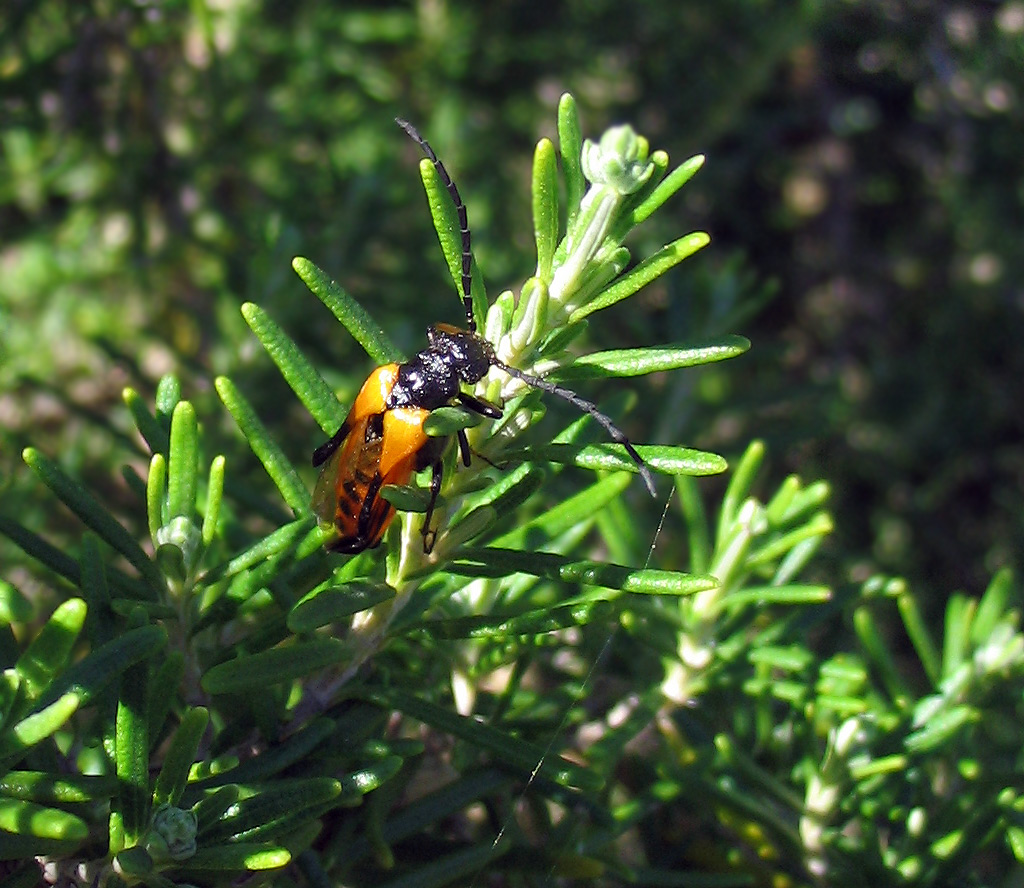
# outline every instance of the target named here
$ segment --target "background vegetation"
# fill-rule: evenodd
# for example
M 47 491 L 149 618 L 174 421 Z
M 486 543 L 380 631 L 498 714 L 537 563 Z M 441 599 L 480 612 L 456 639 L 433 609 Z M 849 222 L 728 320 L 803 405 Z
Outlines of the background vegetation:
M 124 383 L 151 388 L 167 368 L 190 374 L 187 389 L 207 387 L 211 372 L 245 372 L 252 396 L 271 413 L 283 402 L 236 309 L 245 299 L 265 305 L 350 387 L 367 365 L 322 314 L 311 313 L 288 263 L 297 252 L 311 257 L 369 305 L 403 348 L 415 348 L 428 321 L 458 317 L 410 166 L 415 153 L 390 121 L 401 112 L 432 137 L 467 194 L 482 266 L 493 288 L 521 277 L 528 266 L 526 166 L 536 137 L 551 134 L 552 107 L 566 87 L 577 95 L 587 132 L 626 118 L 673 157 L 706 152 L 708 166 L 637 252 L 682 225 L 711 232 L 715 248 L 608 326 L 623 345 L 683 338 L 699 318 L 741 301 L 750 316 L 737 331 L 757 343 L 749 357 L 687 382 L 687 392 L 648 398 L 635 427 L 735 454 L 753 434 L 767 439 L 775 475 L 795 469 L 833 481 L 841 520 L 834 551 L 841 572 L 861 579 L 877 567 L 922 581 L 940 599 L 956 587 L 979 588 L 996 567 L 1020 561 L 1019 529 L 1024 483 L 1020 277 L 1022 14 L 1018 3 L 843 2 L 779 4 L 729 0 L 723 3 L 388 4 L 14 3 L 3 13 L 0 327 L 4 500 L 24 496 L 18 452 L 36 442 L 106 487 L 121 453 L 83 429 L 111 418 Z M 300 433 L 282 442 L 292 455 L 309 451 L 316 432 L 294 415 Z
M 713 245 L 593 327 L 588 349 L 649 345 L 723 332 L 743 333 L 754 345 L 740 360 L 646 380 L 628 426 L 644 441 L 687 444 L 738 459 L 753 437 L 765 440 L 770 491 L 791 472 L 831 483 L 836 529 L 811 576 L 835 588 L 853 588 L 879 572 L 907 577 L 928 623 L 936 623 L 956 590 L 979 594 L 1000 567 L 1021 568 L 1024 498 L 1024 314 L 1021 203 L 1024 198 L 1024 3 L 890 1 L 802 3 L 716 2 L 397 3 L 389 4 L 42 1 L 8 3 L 0 12 L 0 494 L 3 512 L 72 551 L 82 535 L 78 521 L 43 495 L 19 456 L 28 444 L 50 455 L 141 535 L 146 524 L 120 466 L 145 471 L 148 455 L 121 403 L 126 384 L 152 404 L 160 376 L 173 370 L 201 416 L 209 452 L 227 453 L 238 490 L 265 488 L 263 472 L 225 417 L 211 386 L 215 374 L 230 374 L 290 458 L 303 465 L 321 435 L 255 342 L 238 309 L 252 301 L 275 317 L 348 402 L 370 363 L 292 273 L 292 256 L 309 256 L 370 309 L 401 348 L 415 351 L 429 322 L 460 319 L 415 172 L 416 150 L 392 123 L 397 114 L 416 122 L 452 170 L 469 207 L 477 257 L 493 294 L 532 273 L 529 166 L 537 137 L 554 135 L 554 109 L 564 89 L 577 96 L 586 135 L 627 120 L 677 162 L 695 152 L 709 156 L 699 176 L 630 242 L 640 257 L 686 230 L 710 231 Z M 44 601 L 50 589 L 18 549 L 0 540 L 4 578 Z M 662 540 L 684 538 L 684 514 L 672 509 Z M 640 515 L 639 536 L 651 540 L 660 515 Z M 708 481 L 700 489 L 720 498 L 724 482 Z

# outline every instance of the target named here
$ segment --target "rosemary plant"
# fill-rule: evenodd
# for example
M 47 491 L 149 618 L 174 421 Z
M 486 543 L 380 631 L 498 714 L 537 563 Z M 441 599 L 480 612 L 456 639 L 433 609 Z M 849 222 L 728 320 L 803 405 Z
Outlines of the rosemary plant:
M 944 884 L 970 880 L 1024 854 L 1019 786 L 1024 649 L 1012 579 L 1001 574 L 981 600 L 953 599 L 941 642 L 924 624 L 912 592 L 898 581 L 876 579 L 857 590 L 808 580 L 818 548 L 831 530 L 827 485 L 790 478 L 764 500 L 755 489 L 764 448 L 755 442 L 738 461 L 718 509 L 706 508 L 696 476 L 725 471 L 722 457 L 677 446 L 638 446 L 688 531 L 687 541 L 670 539 L 677 570 L 651 568 L 625 539 L 633 464 L 617 445 L 587 443 L 584 417 L 539 446 L 529 430 L 542 411 L 541 395 L 494 371 L 480 382 L 477 395 L 504 403 L 503 419 L 483 426 L 455 408 L 435 411 L 429 430 L 443 436 L 466 428 L 478 458 L 472 468 L 446 471 L 438 539 L 427 555 L 418 529 L 426 497 L 416 486 L 385 491 L 402 512 L 379 547 L 345 559 L 328 555 L 310 505 L 310 470 L 292 464 L 234 382 L 219 378 L 216 390 L 270 479 L 266 497 L 237 489 L 223 455 L 205 461 L 203 425 L 172 376 L 161 381 L 153 412 L 133 390 L 124 399 L 151 454 L 147 478 L 125 471 L 151 538 L 143 544 L 112 512 L 38 449 L 25 451 L 26 464 L 88 529 L 77 552 L 58 548 L 9 517 L 0 517 L 0 531 L 52 571 L 61 601 L 34 632 L 32 605 L 14 585 L 0 581 L 3 669 L 0 723 L 0 888 L 49 882 L 108 886 L 193 884 L 434 886 L 499 884 L 776 885 Z M 705 234 L 688 234 L 633 266 L 623 240 L 697 172 L 700 157 L 674 168 L 629 127 L 615 127 L 596 142 L 583 141 L 573 101 L 565 95 L 558 110 L 559 150 L 542 140 L 534 157 L 532 194 L 537 267 L 516 296 L 508 291 L 489 304 L 474 266 L 475 312 L 502 362 L 551 379 L 631 377 L 734 357 L 749 346 L 741 337 L 580 355 L 578 339 L 596 312 L 629 297 L 708 242 Z M 327 435 L 338 429 L 345 407 L 288 335 L 257 305 L 245 305 L 243 315 L 303 405 Z M 377 323 L 310 261 L 296 258 L 294 269 L 378 364 L 402 357 Z M 432 164 L 420 165 L 431 211 L 457 290 L 461 250 L 453 205 Z M 893 601 L 922 668 L 912 682 L 874 620 Z M 812 641 L 848 613 L 856 636 L 821 653 Z M 603 549 L 634 554 L 621 564 L 590 557 Z

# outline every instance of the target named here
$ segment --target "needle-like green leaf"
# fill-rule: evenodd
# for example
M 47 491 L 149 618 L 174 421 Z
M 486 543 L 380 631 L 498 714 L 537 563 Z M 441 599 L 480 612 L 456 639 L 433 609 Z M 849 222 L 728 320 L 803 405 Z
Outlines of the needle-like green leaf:
M 465 741 L 474 747 L 487 750 L 506 766 L 515 768 L 526 775 L 536 774 L 568 789 L 577 789 L 589 792 L 598 790 L 603 782 L 601 776 L 571 763 L 554 752 L 550 752 L 477 720 L 460 716 L 447 708 L 438 706 L 400 689 L 392 688 L 359 691 L 361 697 L 396 710 Z
M 623 377 L 636 376 L 711 363 L 739 356 L 749 349 L 750 341 L 740 336 L 724 336 L 714 341 L 697 344 L 628 349 L 592 353 L 575 358 L 572 363 L 551 374 L 548 378 L 562 380 L 584 378 Z
M 262 308 L 251 303 L 244 303 L 241 310 L 246 321 L 303 405 L 326 433 L 333 434 L 344 420 L 344 411 L 331 387 L 327 384 L 291 338 L 278 326 Z
M 172 416 L 170 446 L 167 475 L 168 479 L 168 518 L 184 517 L 191 519 L 195 512 L 199 465 L 198 442 L 198 426 L 194 407 L 188 401 L 181 401 L 176 406 Z
M 606 308 L 629 297 L 710 242 L 709 236 L 701 231 L 679 238 L 646 259 L 594 298 L 572 312 L 568 321 L 575 322 L 601 309 Z
M 346 328 L 357 342 L 363 347 L 376 364 L 384 364 L 404 359 L 401 352 L 387 336 L 382 327 L 374 321 L 367 311 L 347 294 L 339 285 L 308 259 L 297 257 L 292 262 L 293 268 L 302 280 Z
M 459 221 L 455 206 L 433 163 L 425 158 L 420 161 L 420 170 L 434 226 L 459 298 L 464 298 L 462 282 L 462 242 Z M 473 311 L 478 327 L 482 327 L 482 322 L 486 316 L 488 303 L 482 276 L 474 257 L 471 264 L 471 283 Z
M 113 516 L 108 509 L 103 506 L 76 481 L 69 476 L 54 462 L 34 448 L 26 448 L 23 452 L 23 459 L 51 491 L 89 527 L 130 562 L 156 591 L 164 586 L 163 579 L 150 559 L 127 530 Z
M 575 101 L 572 95 L 565 93 L 560 99 L 558 109 L 558 125 L 559 147 L 566 190 L 567 228 L 571 228 L 579 210 L 581 201 L 586 188 L 586 182 L 583 175 L 580 161 L 583 142 L 582 132 Z
M 212 668 L 203 675 L 202 687 L 210 694 L 234 693 L 255 690 L 303 676 L 343 661 L 350 653 L 350 648 L 341 641 L 331 638 L 317 638 L 267 650 L 226 661 Z
M 557 244 L 559 228 L 557 162 L 554 145 L 547 139 L 541 139 L 536 147 L 533 167 L 532 196 L 534 232 L 537 254 L 537 265 L 536 276 L 547 285 L 551 280 L 553 258 Z
M 227 377 L 219 377 L 215 382 L 216 389 L 254 453 L 261 462 L 287 504 L 298 515 L 309 511 L 310 494 L 291 463 L 284 455 L 280 447 L 260 420 L 251 406 Z

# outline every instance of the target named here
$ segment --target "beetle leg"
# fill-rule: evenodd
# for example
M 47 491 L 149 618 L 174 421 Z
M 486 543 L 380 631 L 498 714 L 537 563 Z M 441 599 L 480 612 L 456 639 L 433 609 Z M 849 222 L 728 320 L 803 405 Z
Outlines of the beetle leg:
M 463 392 L 458 392 L 455 397 L 458 402 L 468 409 L 474 412 L 491 419 L 498 419 L 502 417 L 502 409 L 496 405 L 484 399 L 481 399 Z
M 443 463 L 439 458 L 432 466 L 432 474 L 430 486 L 430 500 L 426 511 L 422 528 L 424 554 L 430 554 L 436 540 L 436 531 L 431 528 L 432 517 L 441 486 L 443 471 Z
M 316 448 L 312 457 L 312 465 L 315 467 L 322 465 L 338 448 L 343 443 L 349 432 L 351 427 L 347 419 L 328 441 Z
M 462 458 L 464 466 L 469 467 L 471 463 L 471 451 L 467 435 L 464 429 L 459 429 L 457 433 L 457 437 L 460 454 Z
M 372 537 L 371 521 L 373 508 L 384 480 L 380 474 L 376 473 L 368 486 L 359 514 L 357 522 L 357 540 L 361 543 L 361 548 L 366 548 Z

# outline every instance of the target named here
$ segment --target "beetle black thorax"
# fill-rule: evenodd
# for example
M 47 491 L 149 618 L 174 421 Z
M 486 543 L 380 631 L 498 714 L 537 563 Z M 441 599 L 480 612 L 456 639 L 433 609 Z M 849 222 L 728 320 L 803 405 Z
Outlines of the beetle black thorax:
M 461 383 L 474 384 L 484 377 L 494 361 L 494 353 L 490 344 L 476 333 L 445 324 L 428 327 L 427 336 L 430 345 L 407 362 L 399 365 L 398 377 L 388 396 L 386 405 L 388 409 L 410 406 L 432 410 L 448 404 L 459 392 Z

